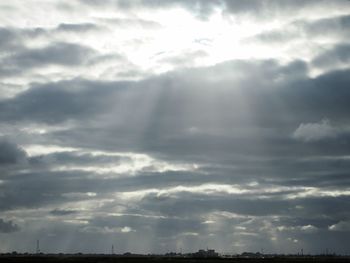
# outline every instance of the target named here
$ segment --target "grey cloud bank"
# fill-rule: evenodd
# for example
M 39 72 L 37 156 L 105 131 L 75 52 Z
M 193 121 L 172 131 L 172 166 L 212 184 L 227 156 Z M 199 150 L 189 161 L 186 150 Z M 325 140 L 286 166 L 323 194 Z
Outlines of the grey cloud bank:
M 9 233 L 14 232 L 19 230 L 18 226 L 13 223 L 14 222 L 9 221 L 7 222 L 2 219 L 0 219 L 0 232 L 3 233 Z
M 33 251 L 35 240 L 40 239 L 43 252 L 106 252 L 113 243 L 118 253 L 129 251 L 142 253 L 176 251 L 191 251 L 210 246 L 222 252 L 258 251 L 263 247 L 265 252 L 294 253 L 302 248 L 309 253 L 320 253 L 327 249 L 349 255 L 350 185 L 349 61 L 347 53 L 349 40 L 346 28 L 350 3 L 346 1 L 107 1 L 64 1 L 60 3 L 40 3 L 32 10 L 38 15 L 34 18 L 27 14 L 24 6 L 14 1 L 8 14 L 2 13 L 0 21 L 0 60 L 3 66 L 0 70 L 0 124 L 0 237 L 7 241 L 1 244 L 0 251 Z M 31 24 L 19 19 L 16 27 L 12 22 L 10 15 L 17 17 L 26 14 Z M 52 11 L 52 16 L 45 19 L 41 15 L 43 9 Z M 322 31 L 332 33 L 321 36 Z

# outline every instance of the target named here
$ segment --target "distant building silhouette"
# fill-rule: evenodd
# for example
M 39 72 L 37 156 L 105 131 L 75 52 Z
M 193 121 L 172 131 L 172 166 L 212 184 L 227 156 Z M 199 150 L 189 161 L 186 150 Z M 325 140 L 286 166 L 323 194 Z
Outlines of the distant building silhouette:
M 262 253 L 258 252 L 255 253 L 251 252 L 243 252 L 241 255 L 242 257 L 247 258 L 260 258 L 264 256 Z
M 201 249 L 197 252 L 193 253 L 193 256 L 196 257 L 204 258 L 213 257 L 219 257 L 219 254 L 213 249 L 209 249 L 205 250 Z

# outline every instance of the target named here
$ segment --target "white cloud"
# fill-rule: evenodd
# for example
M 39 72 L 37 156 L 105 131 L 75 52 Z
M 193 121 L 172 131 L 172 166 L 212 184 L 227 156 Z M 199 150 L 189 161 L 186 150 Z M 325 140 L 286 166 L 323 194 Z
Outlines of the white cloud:
M 288 231 L 292 231 L 290 232 L 296 231 L 306 233 L 314 233 L 318 231 L 318 228 L 312 225 L 305 225 L 303 226 L 278 226 L 277 229 L 279 232 Z
M 0 147 L 0 173 L 0 209 L 7 221 L 19 222 L 23 231 L 20 236 L 12 235 L 0 247 L 0 251 L 29 251 L 33 237 L 39 237 L 44 231 L 55 237 L 47 246 L 47 250 L 70 252 L 86 248 L 85 252 L 100 252 L 111 246 L 109 236 L 117 239 L 119 251 L 158 252 L 183 247 L 190 251 L 204 244 L 228 251 L 233 245 L 244 251 L 254 251 L 264 243 L 266 251 L 276 252 L 274 245 L 287 252 L 293 252 L 297 242 L 306 242 L 303 236 L 313 239 L 307 246 L 318 252 L 322 241 L 317 236 L 324 233 L 311 223 L 315 217 L 336 236 L 350 229 L 342 204 L 350 195 L 346 176 L 350 154 L 347 147 L 348 133 L 348 71 L 335 72 L 334 55 L 343 55 L 349 36 L 347 32 L 348 10 L 338 1 L 321 1 L 317 8 L 300 1 L 304 8 L 290 0 L 288 9 L 280 4 L 270 10 L 262 1 L 178 1 L 80 1 L 13 0 L 0 4 L 0 60 L 6 68 L 0 70 L 0 136 L 14 141 L 18 146 Z M 290 144 L 283 135 L 306 143 L 335 138 L 343 140 L 335 147 L 320 147 L 299 143 Z M 312 79 L 306 76 L 320 65 L 321 73 Z M 219 5 L 209 12 L 214 2 L 228 3 L 229 10 Z M 332 121 L 322 118 L 325 108 Z M 326 219 L 323 215 L 327 208 L 333 209 Z M 293 127 L 287 135 L 283 127 Z M 26 162 L 16 162 L 18 155 Z M 337 247 L 345 243 L 340 237 Z M 270 1 L 272 6 L 279 1 Z M 117 2 L 126 4 L 118 7 Z
M 83 228 L 82 227 L 82 232 L 91 233 L 96 233 L 109 234 L 128 233 L 135 232 L 137 231 L 128 226 L 120 227 L 114 227 L 102 226 L 104 227 L 96 226 L 87 226 Z
M 318 229 L 316 229 L 318 228 L 312 225 L 304 225 L 306 226 L 301 226 L 300 228 L 303 232 L 308 233 L 312 233 L 317 232 Z
M 131 228 L 127 226 L 126 226 L 122 228 L 121 227 L 121 232 L 124 233 L 134 232 L 136 231 Z
M 330 121 L 327 119 L 323 119 L 319 122 L 313 123 L 301 123 L 298 128 L 294 131 L 293 136 L 296 139 L 301 141 L 308 142 L 318 141 L 326 139 L 338 137 L 339 132 L 338 128 L 332 127 Z
M 350 221 L 341 221 L 336 224 L 332 224 L 334 225 L 329 226 L 329 230 L 334 231 L 350 231 Z

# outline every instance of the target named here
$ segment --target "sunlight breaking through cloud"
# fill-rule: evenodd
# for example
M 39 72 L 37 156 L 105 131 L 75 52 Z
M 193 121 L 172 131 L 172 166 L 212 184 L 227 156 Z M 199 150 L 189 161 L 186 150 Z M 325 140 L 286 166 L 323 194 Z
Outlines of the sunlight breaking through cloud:
M 231 0 L 101 1 L 69 0 L 55 1 L 14 0 L 0 4 L 0 188 L 0 252 L 33 252 L 33 240 L 40 240 L 42 252 L 87 253 L 103 253 L 115 243 L 116 253 L 165 253 L 171 251 L 193 252 L 206 247 L 228 254 L 263 250 L 267 253 L 294 253 L 302 247 L 309 253 L 318 253 L 327 247 L 336 253 L 349 254 L 349 199 L 350 139 L 349 104 L 350 62 L 349 49 L 350 2 L 343 0 L 326 1 L 307 0 L 293 1 L 257 0 L 247 1 Z

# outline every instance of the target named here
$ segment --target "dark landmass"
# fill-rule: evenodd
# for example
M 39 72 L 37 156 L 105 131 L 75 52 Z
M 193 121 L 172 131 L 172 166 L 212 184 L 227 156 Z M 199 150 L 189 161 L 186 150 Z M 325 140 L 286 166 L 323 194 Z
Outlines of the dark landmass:
M 95 254 L 91 255 L 83 254 L 44 254 L 40 255 L 32 254 L 2 254 L 0 257 L 0 262 L 18 263 L 21 262 L 47 262 L 51 263 L 58 262 L 72 262 L 91 263 L 100 262 L 98 263 L 110 262 L 123 263 L 144 262 L 148 263 L 155 262 L 183 263 L 190 262 L 194 263 L 198 262 L 209 263 L 218 263 L 220 262 L 225 263 L 231 262 L 250 263 L 261 262 L 290 263 L 295 262 L 299 263 L 318 262 L 324 263 L 328 262 L 341 263 L 350 262 L 350 256 L 283 256 L 279 255 L 273 256 L 252 257 L 232 256 L 209 258 L 203 258 L 188 256 L 176 256 L 154 255 L 103 255 Z

